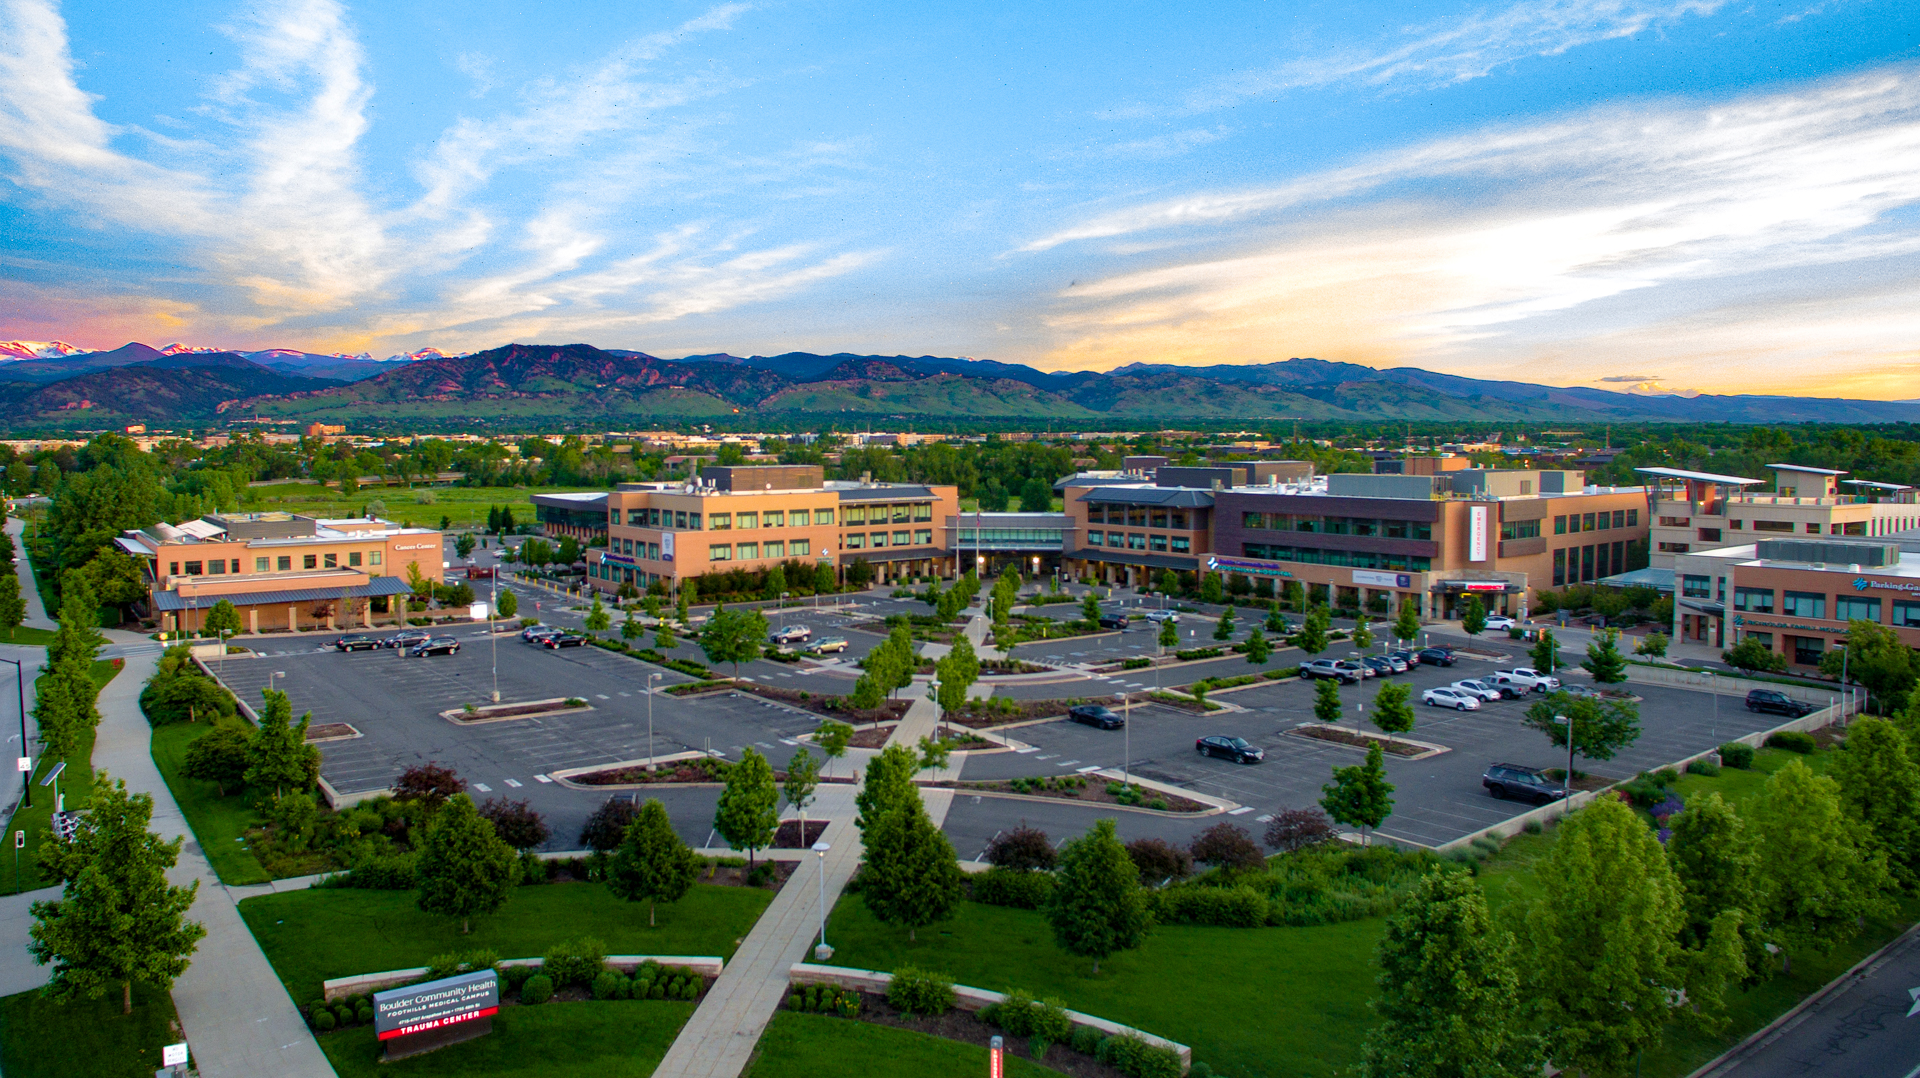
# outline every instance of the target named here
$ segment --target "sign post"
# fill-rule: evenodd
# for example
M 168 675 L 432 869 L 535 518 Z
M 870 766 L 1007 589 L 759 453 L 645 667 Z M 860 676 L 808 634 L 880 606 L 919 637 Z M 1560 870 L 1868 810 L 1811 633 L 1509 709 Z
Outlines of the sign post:
M 384 1047 L 383 1058 L 390 1061 L 491 1033 L 491 1018 L 499 1010 L 499 977 L 490 969 L 373 994 L 376 1037 Z
M 1003 1063 L 1004 1045 L 1002 1036 L 996 1035 L 991 1038 L 989 1057 L 989 1078 L 1003 1078 Z

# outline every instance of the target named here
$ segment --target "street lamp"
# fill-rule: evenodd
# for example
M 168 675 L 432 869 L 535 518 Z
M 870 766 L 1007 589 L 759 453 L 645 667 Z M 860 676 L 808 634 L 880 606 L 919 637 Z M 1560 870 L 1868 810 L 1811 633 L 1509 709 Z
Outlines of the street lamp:
M 663 675 L 658 673 L 648 674 L 648 725 L 649 735 L 647 747 L 647 766 L 649 771 L 655 770 L 653 730 L 653 709 L 654 687 L 652 683 L 662 680 Z
M 814 950 L 816 959 L 824 961 L 831 957 L 833 950 L 827 943 L 825 937 L 825 915 L 826 911 L 824 887 L 824 859 L 831 846 L 823 840 L 815 843 L 811 849 L 818 855 L 819 871 L 819 942 Z
M 24 700 L 24 669 L 20 660 L 0 659 L 15 666 L 20 708 L 19 714 L 21 734 L 21 757 L 26 758 L 31 756 L 28 746 Z M 23 807 L 31 807 L 31 797 L 32 775 L 30 770 L 24 777 L 24 793 Z
M 1574 728 L 1572 719 L 1564 715 L 1555 715 L 1553 721 L 1557 724 L 1567 726 L 1568 761 L 1564 781 L 1565 792 L 1563 799 L 1564 804 L 1563 819 L 1570 814 L 1572 808 L 1571 804 L 1573 775 L 1574 741 Z

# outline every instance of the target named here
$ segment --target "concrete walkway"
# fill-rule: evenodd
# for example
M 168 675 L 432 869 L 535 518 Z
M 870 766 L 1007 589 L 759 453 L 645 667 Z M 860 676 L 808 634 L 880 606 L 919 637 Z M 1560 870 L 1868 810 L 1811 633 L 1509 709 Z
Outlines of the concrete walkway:
M 859 865 L 863 849 L 854 820 L 857 785 L 823 784 L 809 816 L 831 820 L 821 838 L 832 847 L 822 860 L 802 866 L 776 896 L 674 1042 L 655 1073 L 660 1078 L 735 1078 L 744 1070 L 768 1022 L 787 997 L 790 966 L 810 959 L 824 911 L 830 911 Z M 903 691 L 914 699 L 906 716 L 889 737 L 889 744 L 914 745 L 920 736 L 932 733 L 937 712 L 923 681 Z M 953 799 L 951 790 L 921 788 L 921 796 L 936 827 L 942 824 Z
M 5 522 L 5 528 L 15 545 L 15 570 L 20 582 L 20 593 L 26 603 L 27 613 L 22 625 L 50 630 L 57 627 L 46 611 L 28 564 L 24 535 L 25 522 L 17 518 L 9 517 Z

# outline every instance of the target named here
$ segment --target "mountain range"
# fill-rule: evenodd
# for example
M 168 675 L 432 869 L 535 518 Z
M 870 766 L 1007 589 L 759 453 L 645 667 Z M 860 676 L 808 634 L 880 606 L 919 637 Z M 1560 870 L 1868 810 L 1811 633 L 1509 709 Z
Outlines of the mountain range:
M 600 429 L 698 420 L 734 426 L 961 422 L 1013 429 L 1171 425 L 1252 426 L 1281 420 L 1684 421 L 1872 423 L 1920 420 L 1920 403 L 1757 395 L 1654 395 L 1476 379 L 1406 367 L 1382 369 L 1313 359 L 1205 366 L 1136 363 L 1107 372 L 1047 372 L 1023 365 L 967 358 L 793 353 L 742 357 L 720 353 L 665 359 L 642 352 L 585 345 L 509 345 L 461 356 L 430 349 L 382 360 L 279 349 L 245 353 L 132 343 L 110 351 L 41 355 L 0 363 L 0 424 L 16 430 L 93 429 L 137 422 L 163 426 L 219 424 L 240 416 L 348 423 L 373 428 Z

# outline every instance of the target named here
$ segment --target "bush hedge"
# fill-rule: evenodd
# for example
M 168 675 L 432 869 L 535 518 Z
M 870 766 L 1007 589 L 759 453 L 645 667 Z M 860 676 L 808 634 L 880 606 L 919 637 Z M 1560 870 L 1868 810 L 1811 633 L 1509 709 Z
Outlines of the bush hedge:
M 1814 753 L 1818 744 L 1811 734 L 1798 731 L 1782 731 L 1770 735 L 1766 740 L 1767 746 L 1781 749 L 1804 755 Z
M 933 1016 L 947 1013 L 954 1006 L 954 993 L 951 979 L 940 974 L 921 970 L 913 967 L 901 967 L 893 972 L 886 994 L 889 1004 L 908 1015 Z
M 1043 871 L 1006 869 L 996 866 L 984 873 L 971 878 L 971 898 L 984 904 L 1023 909 L 1040 909 L 1052 893 L 1055 881 L 1051 874 Z
M 535 1005 L 545 1003 L 551 998 L 554 992 L 554 981 L 545 974 L 536 974 L 529 977 L 521 986 L 520 995 L 522 1004 Z
M 1720 745 L 1718 751 L 1724 766 L 1743 770 L 1752 768 L 1755 751 L 1753 747 L 1739 742 L 1731 742 Z

